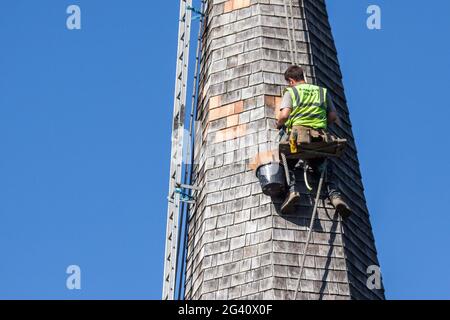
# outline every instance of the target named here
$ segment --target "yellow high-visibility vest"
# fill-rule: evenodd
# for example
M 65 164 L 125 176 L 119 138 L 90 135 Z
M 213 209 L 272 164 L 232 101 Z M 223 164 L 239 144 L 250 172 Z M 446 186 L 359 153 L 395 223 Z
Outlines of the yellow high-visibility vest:
M 300 84 L 294 87 L 289 87 L 284 90 L 287 91 L 291 94 L 293 109 L 285 125 L 289 129 L 296 125 L 310 127 L 314 129 L 327 129 L 327 89 L 311 84 Z

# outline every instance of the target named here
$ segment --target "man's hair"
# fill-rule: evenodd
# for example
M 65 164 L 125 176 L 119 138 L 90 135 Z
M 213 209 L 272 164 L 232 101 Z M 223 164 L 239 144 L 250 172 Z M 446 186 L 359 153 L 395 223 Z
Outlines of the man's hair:
M 303 68 L 299 66 L 293 65 L 294 66 L 290 66 L 286 71 L 284 75 L 286 81 L 289 81 L 289 79 L 292 79 L 296 81 L 303 81 L 305 80 Z

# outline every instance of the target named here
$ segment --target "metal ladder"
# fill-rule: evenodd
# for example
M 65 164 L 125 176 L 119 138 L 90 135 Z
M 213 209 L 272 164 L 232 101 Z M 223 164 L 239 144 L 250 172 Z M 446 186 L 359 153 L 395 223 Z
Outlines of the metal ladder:
M 176 191 L 181 185 L 184 144 L 184 132 L 188 71 L 189 61 L 192 11 L 188 9 L 192 7 L 192 0 L 180 0 L 180 9 L 178 41 L 174 100 L 172 133 L 172 142 L 168 200 L 165 255 L 164 264 L 163 294 L 162 300 L 173 300 L 175 296 L 175 290 L 177 271 L 179 243 L 178 235 L 179 233 L 180 195 Z

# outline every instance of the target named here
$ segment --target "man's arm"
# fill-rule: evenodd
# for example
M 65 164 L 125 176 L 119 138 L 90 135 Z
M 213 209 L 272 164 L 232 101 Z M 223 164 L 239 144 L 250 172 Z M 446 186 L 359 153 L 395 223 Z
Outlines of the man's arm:
M 289 92 L 286 91 L 284 95 L 283 96 L 282 102 L 280 108 L 280 112 L 276 123 L 277 127 L 277 129 L 281 129 L 289 118 L 290 114 L 292 111 L 292 99 Z
M 339 120 L 335 106 L 330 94 L 328 90 L 327 95 L 327 119 L 328 125 L 330 125 L 338 121 Z
M 280 112 L 276 125 L 277 125 L 277 129 L 281 129 L 289 118 L 291 112 L 291 108 L 283 108 Z

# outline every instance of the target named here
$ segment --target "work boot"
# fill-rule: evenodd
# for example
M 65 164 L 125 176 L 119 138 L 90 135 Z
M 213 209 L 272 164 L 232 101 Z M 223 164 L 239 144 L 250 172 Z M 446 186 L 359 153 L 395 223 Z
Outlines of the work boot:
M 281 212 L 282 214 L 286 214 L 290 212 L 293 207 L 298 201 L 300 199 L 300 195 L 299 192 L 296 192 L 290 191 L 287 196 L 281 207 Z
M 337 213 L 340 214 L 343 219 L 345 219 L 349 217 L 352 213 L 352 211 L 348 205 L 342 198 L 341 196 L 335 196 L 331 198 L 331 202 L 332 204 L 335 208 Z

